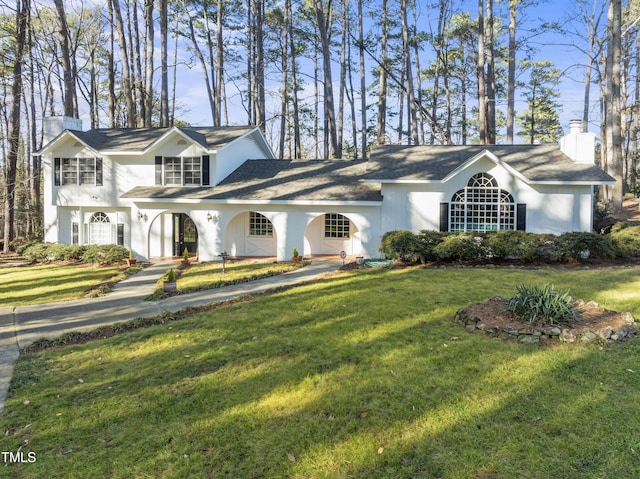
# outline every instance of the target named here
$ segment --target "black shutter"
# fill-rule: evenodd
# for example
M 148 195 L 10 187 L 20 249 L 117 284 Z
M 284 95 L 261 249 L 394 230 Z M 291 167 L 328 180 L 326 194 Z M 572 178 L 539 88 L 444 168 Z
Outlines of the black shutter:
M 96 186 L 102 186 L 103 184 L 103 162 L 102 158 L 96 158 L 95 161 L 95 170 Z
M 203 155 L 202 158 L 202 180 L 201 182 L 202 186 L 209 186 L 210 184 L 210 156 L 208 155 Z
M 526 204 L 522 203 L 523 204 L 517 204 L 516 211 L 516 229 L 520 231 L 526 231 Z
M 117 245 L 122 246 L 124 245 L 124 224 L 118 223 L 117 226 Z
M 440 232 L 449 232 L 449 203 L 440 203 Z
M 57 186 L 61 185 L 61 159 L 59 158 L 54 158 L 54 185 Z
M 155 159 L 155 184 L 157 185 L 161 185 L 163 184 L 162 179 L 162 169 L 163 157 L 161 156 L 156 156 Z

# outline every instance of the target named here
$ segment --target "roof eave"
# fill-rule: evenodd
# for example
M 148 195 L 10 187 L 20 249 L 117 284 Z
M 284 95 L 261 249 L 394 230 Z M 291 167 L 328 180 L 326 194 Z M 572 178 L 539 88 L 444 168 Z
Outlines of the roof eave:
M 476 162 L 485 157 L 493 161 L 496 165 L 500 166 L 510 172 L 511 174 L 527 184 L 533 183 L 521 173 L 499 158 L 493 153 L 487 149 L 484 150 L 470 158 L 450 172 L 442 179 L 442 183 L 445 183 Z

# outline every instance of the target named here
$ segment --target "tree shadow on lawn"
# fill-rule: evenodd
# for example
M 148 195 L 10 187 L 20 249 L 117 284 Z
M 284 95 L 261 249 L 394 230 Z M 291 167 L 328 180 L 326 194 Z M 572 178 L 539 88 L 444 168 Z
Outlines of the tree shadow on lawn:
M 590 420 L 584 417 L 621 399 L 616 387 L 591 399 L 587 394 L 590 376 L 603 375 L 610 369 L 606 354 L 587 347 L 571 349 L 569 353 L 518 346 L 463 333 L 449 320 L 456 308 L 451 287 L 426 270 L 346 276 L 202 314 L 180 321 L 93 343 L 43 353 L 51 367 L 44 375 L 57 377 L 51 390 L 42 391 L 28 381 L 8 403 L 3 418 L 13 432 L 31 422 L 30 447 L 44 457 L 24 470 L 26 475 L 39 469 L 104 475 L 113 464 L 129 464 L 127 473 L 192 477 L 215 477 L 230 474 L 235 477 L 473 477 L 467 473 L 478 471 L 509 477 L 510 468 L 526 462 L 528 437 L 543 435 L 541 442 L 569 450 L 557 460 L 544 459 L 561 471 L 578 467 L 573 459 L 576 440 Z M 556 383 L 565 384 L 578 400 L 574 407 L 556 403 Z M 20 434 L 0 440 L 5 450 L 15 450 Z M 579 370 L 595 358 L 599 360 L 597 373 Z M 62 457 L 52 443 L 74 450 L 74 454 Z M 618 403 L 613 407 L 616 420 L 627 419 Z M 492 274 L 481 282 L 505 287 Z M 572 384 L 568 372 L 577 369 L 578 383 Z M 105 463 L 91 459 L 106 453 L 110 459 Z M 602 471 L 602 460 L 589 470 Z M 63 411 L 64 419 L 56 419 L 56 411 Z M 534 472 L 529 477 L 552 477 Z M 586 451 L 575 460 L 586 461 Z M 621 353 L 613 349 L 618 362 Z M 534 450 L 536 458 L 544 451 Z

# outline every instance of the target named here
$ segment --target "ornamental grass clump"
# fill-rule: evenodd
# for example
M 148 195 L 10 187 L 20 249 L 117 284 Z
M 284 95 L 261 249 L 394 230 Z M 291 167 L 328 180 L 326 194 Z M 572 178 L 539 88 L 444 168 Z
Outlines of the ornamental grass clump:
M 571 323 L 576 320 L 580 312 L 569 292 L 560 293 L 547 283 L 541 286 L 537 285 L 532 287 L 521 285 L 517 287 L 518 293 L 508 300 L 508 306 L 509 310 L 522 317 L 528 319 L 529 323 L 542 325 L 551 324 Z

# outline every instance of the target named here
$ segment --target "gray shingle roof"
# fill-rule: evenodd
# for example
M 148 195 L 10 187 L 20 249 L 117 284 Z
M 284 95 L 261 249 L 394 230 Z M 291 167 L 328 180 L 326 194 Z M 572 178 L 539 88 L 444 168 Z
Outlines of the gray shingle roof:
M 518 172 L 531 182 L 561 182 L 573 183 L 578 182 L 607 183 L 615 180 L 596 165 L 576 163 L 563 153 L 557 145 L 477 145 L 455 146 L 398 146 L 386 145 L 373 147 L 365 179 L 371 181 L 441 181 L 449 174 L 472 158 L 486 150 L 492 153 L 500 160 Z
M 331 160 L 248 160 L 218 185 L 211 187 L 164 187 L 160 186 L 136 187 L 124 194 L 122 198 L 149 198 L 229 200 L 254 201 L 293 201 L 297 200 L 312 201 L 382 201 L 380 183 L 365 183 L 363 179 L 366 163 L 359 161 Z
M 84 131 L 71 131 L 78 139 L 97 151 L 114 152 L 120 151 L 133 152 L 140 152 L 147 149 L 168 132 L 172 128 L 145 128 L 139 129 L 101 128 Z M 210 150 L 218 148 L 252 131 L 256 127 L 244 126 L 231 126 L 229 127 L 177 127 L 183 134 L 206 149 Z

